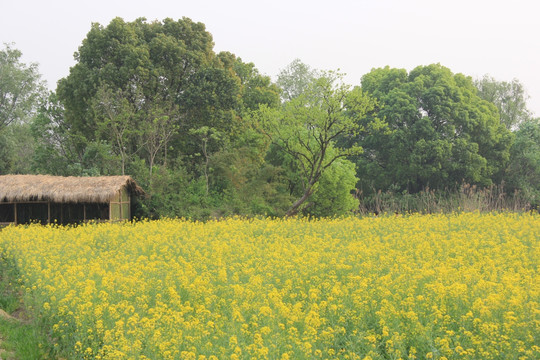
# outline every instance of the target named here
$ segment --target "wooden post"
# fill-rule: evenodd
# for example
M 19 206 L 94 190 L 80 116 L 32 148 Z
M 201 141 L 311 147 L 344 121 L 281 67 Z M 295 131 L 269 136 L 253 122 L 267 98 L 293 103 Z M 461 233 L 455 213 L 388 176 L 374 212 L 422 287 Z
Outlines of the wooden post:
M 120 220 L 123 220 L 123 202 L 122 204 L 123 199 L 122 194 L 122 190 L 119 190 L 119 195 L 118 193 L 119 201 L 119 214 Z
M 48 202 L 48 224 L 52 223 L 51 222 L 51 204 L 52 203 Z
M 84 222 L 86 222 L 86 204 L 83 204 L 83 214 Z
M 18 222 L 17 219 L 18 221 L 17 216 L 17 204 L 15 201 L 14 206 L 14 222 L 16 226 Z

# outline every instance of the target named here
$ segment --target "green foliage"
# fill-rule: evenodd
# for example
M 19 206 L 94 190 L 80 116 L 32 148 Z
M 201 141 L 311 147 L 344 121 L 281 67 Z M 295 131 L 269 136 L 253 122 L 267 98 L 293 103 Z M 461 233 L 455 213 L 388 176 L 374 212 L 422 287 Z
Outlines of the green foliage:
M 35 112 L 39 103 L 44 96 L 44 84 L 38 71 L 38 66 L 34 63 L 27 65 L 20 61 L 22 54 L 19 50 L 15 49 L 9 44 L 5 44 L 3 49 L 0 49 L 0 174 L 11 173 L 26 173 L 30 171 L 29 163 L 27 159 L 32 156 L 34 146 L 28 124 Z
M 34 144 L 29 124 L 21 123 L 23 124 L 12 124 L 0 132 L 0 174 L 14 173 L 23 174 L 30 172 L 30 163 L 26 160 L 32 156 L 34 149 Z
M 186 107 L 188 115 L 191 119 L 190 127 L 212 126 L 223 132 L 230 131 L 235 120 L 235 112 L 239 107 L 239 102 L 241 87 L 239 79 L 231 75 L 226 69 L 218 68 L 202 68 L 190 78 L 190 82 L 181 98 L 181 103 Z
M 73 175 L 81 175 L 84 171 L 82 160 L 84 156 L 85 148 L 76 144 L 86 144 L 87 140 L 82 136 L 75 134 L 69 125 L 65 120 L 65 113 L 63 105 L 59 101 L 55 93 L 50 93 L 47 99 L 39 107 L 36 115 L 32 120 L 30 125 L 31 131 L 35 146 L 35 150 L 31 159 L 31 168 L 33 173 L 60 175 L 66 176 Z
M 7 126 L 13 123 L 18 123 L 25 122 L 31 117 L 44 93 L 44 84 L 41 80 L 37 64 L 33 63 L 28 65 L 20 62 L 22 54 L 19 50 L 12 48 L 10 44 L 5 44 L 3 49 L 0 50 L 0 132 Z
M 133 154 L 140 150 L 140 146 L 137 146 L 141 132 L 138 123 L 137 109 L 133 104 L 129 102 L 123 91 L 120 89 L 114 91 L 108 85 L 103 85 L 98 90 L 93 100 L 92 107 L 96 116 L 96 123 L 97 127 L 96 138 L 108 142 L 111 146 L 112 152 L 120 159 L 121 165 L 121 174 L 125 176 L 125 169 L 126 163 Z
M 236 189 L 227 179 L 213 174 L 226 167 L 216 163 L 227 154 L 239 154 L 244 150 L 234 148 L 250 125 L 243 121 L 242 115 L 262 104 L 273 108 L 279 104 L 279 89 L 272 84 L 269 77 L 260 75 L 254 65 L 244 63 L 233 54 L 225 52 L 216 55 L 213 51 L 212 38 L 203 25 L 184 18 L 177 21 L 170 19 L 148 23 L 144 18 L 129 23 L 117 17 L 108 25 L 93 24 L 76 55 L 77 64 L 70 70 L 69 76 L 59 82 L 57 93 L 63 110 L 61 118 L 57 118 L 52 103 L 43 111 L 34 128 L 45 130 L 35 137 L 40 141 L 34 168 L 46 168 L 52 172 L 84 174 L 106 174 L 129 173 L 147 189 L 151 196 L 142 203 L 139 214 L 150 216 L 187 216 L 197 218 L 205 218 L 228 212 L 223 203 L 226 196 L 236 198 Z M 47 136 L 57 131 L 66 148 L 57 146 L 57 142 Z M 258 162 L 250 176 L 266 166 Z M 53 159 L 51 166 L 42 163 L 45 156 Z M 60 166 L 62 160 L 66 160 L 67 168 Z
M 233 54 L 224 52 L 216 55 L 213 51 L 212 38 L 203 25 L 184 18 L 177 21 L 170 19 L 148 23 L 144 18 L 129 23 L 117 17 L 107 26 L 93 24 L 76 55 L 77 64 L 70 70 L 69 76 L 59 82 L 57 92 L 64 109 L 61 130 L 65 128 L 71 154 L 65 154 L 48 139 L 44 139 L 39 158 L 57 153 L 57 159 L 68 158 L 67 164 L 78 164 L 68 170 L 86 174 L 93 173 L 108 174 L 129 173 L 145 185 L 151 195 L 140 212 L 153 216 L 167 215 L 203 217 L 212 216 L 212 208 L 220 208 L 222 199 L 235 191 L 214 177 L 214 158 L 219 158 L 222 153 L 236 153 L 235 140 L 243 134 L 250 125 L 243 122 L 242 114 L 263 104 L 272 108 L 279 104 L 279 89 L 272 84 L 269 77 L 260 75 L 254 65 L 244 63 Z M 54 115 L 46 111 L 40 126 L 53 127 L 56 121 Z M 181 185 L 174 176 L 181 176 L 186 179 Z M 203 194 L 199 194 L 200 184 L 204 184 Z M 199 214 L 194 208 L 206 209 Z M 188 187 L 193 193 L 185 193 Z
M 386 68 L 373 70 L 362 78 L 362 89 L 376 97 L 382 106 L 377 115 L 386 122 L 387 126 L 379 128 L 369 134 L 360 136 L 358 140 L 365 150 L 364 154 L 356 158 L 362 190 L 366 191 L 372 188 L 385 190 L 393 185 L 413 193 L 428 187 L 439 189 L 449 188 L 464 182 L 482 185 L 489 185 L 500 177 L 508 161 L 512 135 L 500 122 L 495 106 L 479 98 L 471 79 L 460 74 L 454 74 L 448 69 L 440 65 L 419 66 L 408 74 L 403 70 Z M 368 117 L 362 121 L 370 121 Z
M 237 136 L 234 141 L 212 156 L 211 165 L 214 170 L 214 182 L 213 187 L 224 193 L 222 212 L 228 214 L 282 216 L 291 205 L 292 199 L 287 188 L 287 177 L 279 163 L 275 165 L 267 161 L 265 155 L 269 150 L 269 143 L 263 135 L 253 129 L 248 128 Z
M 540 117 L 534 119 L 526 120 L 521 123 L 517 132 L 515 141 L 511 149 L 510 163 L 504 178 L 511 191 L 513 190 L 522 192 L 524 197 L 530 202 L 531 206 L 538 208 L 540 205 Z
M 305 216 L 326 217 L 337 216 L 350 214 L 358 208 L 358 202 L 351 193 L 354 191 L 357 180 L 355 166 L 353 163 L 343 158 L 339 158 L 328 167 L 322 175 L 320 179 L 314 187 L 313 192 L 300 212 Z M 303 189 L 301 185 L 302 179 L 302 173 L 298 170 L 300 168 L 293 157 L 277 146 L 272 146 L 267 157 L 267 162 L 280 170 L 282 184 L 281 189 L 289 194 L 289 199 L 288 206 L 285 210 L 289 209 L 293 199 L 298 198 L 303 195 Z
M 219 62 L 233 77 L 237 79 L 240 85 L 239 94 L 233 93 L 239 95 L 237 105 L 238 105 L 237 112 L 250 111 L 255 110 L 262 104 L 272 107 L 278 107 L 280 100 L 280 88 L 276 85 L 272 83 L 269 76 L 261 75 L 253 63 L 245 63 L 238 57 L 228 52 L 220 52 L 217 56 Z
M 103 138 L 103 128 L 112 125 L 115 130 L 131 129 L 131 133 L 113 131 L 114 139 L 105 139 L 115 145 L 112 149 L 126 162 L 132 154 L 141 153 L 146 160 L 150 172 L 156 163 L 165 163 L 168 155 L 176 156 L 181 149 L 182 142 L 176 145 L 172 154 L 166 154 L 170 143 L 180 135 L 179 128 L 185 125 L 186 116 L 195 117 L 190 109 L 202 106 L 185 94 L 209 94 L 223 78 L 207 79 L 219 73 L 219 69 L 212 71 L 212 38 L 201 23 L 195 23 L 186 18 L 176 21 L 167 18 L 162 22 L 148 23 L 142 18 L 128 24 L 117 17 L 106 27 L 94 23 L 76 56 L 77 63 L 70 71 L 70 75 L 59 82 L 57 93 L 65 108 L 65 119 L 74 134 L 80 135 L 82 140 L 76 145 L 83 148 L 85 144 Z M 118 139 L 122 139 L 121 144 L 117 145 Z M 222 100 L 217 106 L 224 105 Z M 207 83 L 211 84 L 209 91 Z M 208 115 L 203 112 L 200 116 Z
M 299 170 L 302 189 L 301 195 L 292 205 L 287 214 L 292 215 L 297 213 L 315 191 L 316 185 L 325 171 L 338 159 L 361 153 L 361 148 L 357 146 L 342 147 L 336 141 L 342 137 L 354 136 L 363 128 L 359 120 L 375 107 L 375 102 L 358 88 L 353 89 L 342 83 L 342 75 L 332 72 L 326 72 L 311 80 L 308 85 L 300 84 L 298 88 L 301 92 L 285 103 L 278 110 L 262 106 L 255 115 L 255 119 L 259 123 L 264 134 L 277 146 L 290 156 Z M 292 79 L 293 83 L 297 76 L 293 73 L 289 75 Z
M 11 153 L 9 143 L 10 138 L 3 133 L 5 132 L 0 132 L 0 174 L 5 174 L 10 172 L 9 168 L 10 169 L 12 165 L 11 160 Z
M 354 88 L 343 83 L 343 74 L 315 70 L 297 59 L 279 73 L 275 85 L 268 76 L 261 75 L 253 63 L 246 63 L 230 52 L 214 53 L 212 38 L 203 25 L 187 18 L 148 22 L 143 17 L 130 23 L 116 17 L 106 26 L 94 23 L 75 55 L 76 62 L 67 77 L 60 81 L 56 92 L 45 98 L 36 64 L 25 65 L 20 62 L 21 53 L 8 45 L 0 52 L 0 173 L 38 173 L 70 176 L 131 174 L 149 195 L 133 211 L 137 217 L 177 216 L 204 219 L 230 215 L 289 215 L 330 216 L 344 214 L 357 208 L 358 202 L 350 193 L 354 191 L 365 198 L 393 197 L 400 203 L 409 201 L 414 194 L 431 189 L 452 191 L 465 183 L 486 187 L 504 183 L 505 189 L 518 192 L 534 206 L 540 202 L 538 119 L 530 119 L 523 87 L 518 81 L 498 82 L 487 76 L 475 83 L 469 78 L 439 65 L 420 66 L 409 73 L 403 69 L 382 68 L 373 70 L 362 78 L 362 87 Z
M 280 71 L 277 80 L 277 84 L 282 90 L 282 96 L 284 101 L 289 101 L 298 97 L 305 93 L 316 79 L 322 75 L 317 70 L 313 69 L 308 65 L 303 63 L 300 59 L 296 59 L 285 68 Z
M 202 167 L 205 181 L 206 193 L 207 195 L 209 191 L 209 173 L 211 169 L 209 168 L 210 158 L 212 154 L 209 146 L 214 145 L 217 149 L 222 140 L 222 136 L 219 131 L 213 128 L 207 126 L 203 126 L 197 129 L 190 129 L 189 134 L 200 140 L 202 155 L 204 159 L 204 162 Z
M 486 74 L 483 78 L 475 81 L 475 85 L 478 89 L 478 95 L 483 99 L 492 103 L 498 108 L 501 122 L 505 125 L 507 129 L 514 129 L 522 122 L 530 119 L 531 115 L 527 108 L 526 104 L 528 97 L 522 84 L 516 78 L 510 82 L 496 80 Z
M 338 159 L 322 175 L 317 187 L 310 200 L 311 206 L 306 207 L 304 213 L 312 216 L 321 217 L 350 215 L 358 209 L 359 201 L 351 194 L 351 190 L 355 189 L 357 181 L 355 165 L 351 162 L 345 159 Z
M 208 219 L 210 216 L 215 204 L 215 200 L 205 192 L 205 184 L 203 179 L 196 179 L 191 176 L 181 167 L 174 169 L 166 169 L 158 166 L 152 175 L 152 182 L 149 186 L 151 196 L 143 202 L 146 212 L 144 215 L 151 218 L 168 217 L 183 217 L 202 220 Z

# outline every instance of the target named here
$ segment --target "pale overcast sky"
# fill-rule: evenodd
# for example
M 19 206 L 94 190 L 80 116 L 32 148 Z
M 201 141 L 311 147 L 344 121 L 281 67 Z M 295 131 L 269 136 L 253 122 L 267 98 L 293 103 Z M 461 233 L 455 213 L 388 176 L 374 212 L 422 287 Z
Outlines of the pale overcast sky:
M 188 17 L 195 21 L 204 23 L 213 37 L 216 51 L 230 51 L 248 62 L 253 62 L 261 73 L 274 77 L 278 72 L 297 57 L 314 68 L 328 70 L 338 69 L 347 74 L 347 83 L 358 85 L 362 76 L 373 68 L 388 66 L 410 70 L 419 65 L 440 63 L 450 69 L 476 78 L 488 74 L 503 82 L 516 78 L 524 84 L 530 96 L 528 108 L 540 117 L 540 2 L 536 0 L 458 0 L 448 1 L 426 0 L 359 0 L 307 1 L 281 0 L 265 1 L 231 0 L 227 1 L 209 0 L 152 0 L 98 0 L 90 1 L 62 0 L 0 0 L 0 43 L 15 43 L 14 47 L 23 51 L 23 62 L 37 62 L 41 73 L 51 89 L 55 89 L 57 80 L 68 75 L 70 67 L 74 65 L 73 55 L 89 31 L 92 21 L 107 26 L 111 19 L 118 16 L 129 22 L 141 16 L 151 20 Z

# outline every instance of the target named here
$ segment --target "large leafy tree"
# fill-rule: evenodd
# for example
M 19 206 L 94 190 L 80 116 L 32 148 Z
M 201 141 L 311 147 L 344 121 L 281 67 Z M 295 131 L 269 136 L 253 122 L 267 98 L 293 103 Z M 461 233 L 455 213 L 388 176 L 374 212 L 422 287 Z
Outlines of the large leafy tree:
M 488 185 L 500 177 L 509 158 L 509 150 L 513 135 L 500 123 L 496 106 L 479 97 L 471 79 L 461 74 L 453 74 L 449 69 L 437 64 L 426 66 L 420 66 L 408 73 L 404 69 L 381 68 L 373 70 L 362 78 L 362 89 L 376 97 L 382 106 L 377 115 L 386 122 L 387 126 L 360 137 L 359 142 L 366 151 L 357 159 L 363 190 L 376 189 L 387 189 L 391 186 L 397 186 L 399 190 L 415 192 L 427 187 L 443 189 L 462 182 L 484 185 Z
M 38 70 L 38 65 L 34 63 L 28 64 L 21 62 L 22 53 L 9 44 L 5 44 L 3 49 L 0 49 L 0 173 L 14 172 L 24 173 L 29 171 L 29 164 L 28 160 L 33 150 L 33 144 L 29 124 L 45 95 L 45 85 Z
M 128 22 L 116 17 L 106 26 L 94 23 L 75 56 L 77 62 L 68 76 L 59 82 L 57 93 L 62 110 L 62 126 L 54 127 L 54 118 L 46 111 L 41 125 L 65 131 L 65 138 L 69 140 L 71 158 L 77 159 L 79 174 L 128 173 L 136 177 L 153 197 L 147 204 L 147 213 L 156 215 L 163 211 L 167 214 L 185 216 L 184 206 L 177 203 L 179 195 L 171 194 L 170 188 L 182 189 L 182 197 L 192 190 L 190 207 L 205 207 L 204 212 L 211 213 L 207 206 L 216 206 L 225 193 L 231 194 L 231 183 L 213 168 L 225 168 L 225 154 L 238 154 L 244 145 L 236 140 L 245 138 L 244 134 L 249 127 L 244 115 L 264 104 L 270 107 L 279 106 L 279 89 L 271 83 L 270 78 L 259 73 L 253 64 L 246 63 L 229 52 L 214 53 L 212 38 L 203 24 L 186 19 L 148 22 L 144 19 Z M 234 169 L 249 169 L 262 166 L 248 157 L 239 157 Z M 42 138 L 43 142 L 41 154 L 60 152 L 61 148 Z M 207 140 L 207 129 L 211 129 L 212 134 L 219 134 L 219 141 Z
M 77 64 L 71 68 L 69 76 L 59 82 L 57 93 L 65 108 L 65 118 L 72 132 L 81 136 L 80 152 L 84 152 L 88 143 L 99 140 L 103 123 L 109 122 L 117 132 L 109 141 L 125 163 L 127 154 L 135 154 L 140 146 L 139 132 L 123 130 L 128 123 L 134 124 L 138 121 L 137 130 L 147 131 L 141 156 L 147 159 L 151 168 L 158 159 L 166 161 L 165 153 L 169 148 L 168 144 L 173 141 L 172 130 L 188 127 L 187 122 L 203 121 L 192 117 L 203 117 L 205 113 L 194 114 L 194 109 L 200 109 L 200 104 L 193 100 L 193 95 L 201 88 L 208 88 L 208 83 L 215 84 L 216 72 L 212 70 L 217 63 L 213 49 L 212 38 L 203 25 L 186 18 L 176 21 L 169 19 L 148 23 L 143 18 L 129 23 L 115 17 L 107 27 L 94 23 L 75 56 Z M 222 100 L 217 105 L 222 107 L 230 105 Z M 167 112 L 161 114 L 158 109 Z M 229 96 L 234 98 L 234 93 Z
M 330 72 L 322 74 L 303 87 L 302 92 L 285 102 L 282 107 L 273 109 L 263 106 L 257 114 L 264 132 L 273 143 L 277 147 L 290 156 L 295 165 L 299 168 L 301 191 L 298 198 L 287 211 L 287 215 L 294 215 L 304 207 L 316 190 L 323 174 L 337 161 L 360 152 L 361 148 L 356 146 L 345 148 L 337 145 L 337 140 L 345 136 L 351 136 L 361 130 L 360 119 L 374 107 L 374 102 L 364 93 L 359 89 L 352 89 L 342 82 L 342 75 Z
M 0 52 L 0 131 L 5 127 L 13 123 L 22 122 L 27 121 L 35 112 L 39 104 L 40 100 L 44 98 L 45 91 L 45 87 L 38 70 L 38 64 L 32 63 L 27 65 L 21 62 L 22 53 L 7 43 Z
M 156 165 L 167 166 L 169 160 L 187 155 L 185 164 L 191 172 L 201 168 L 199 162 L 204 160 L 189 155 L 198 152 L 199 142 L 190 135 L 190 130 L 211 127 L 228 137 L 234 136 L 238 129 L 244 106 L 257 107 L 259 102 L 276 104 L 279 96 L 267 77 L 260 76 L 252 64 L 244 64 L 240 59 L 229 53 L 214 54 L 211 34 L 207 32 L 204 25 L 185 18 L 178 20 L 167 19 L 150 23 L 141 18 L 133 22 L 126 22 L 120 18 L 114 18 L 107 27 L 94 23 L 75 56 L 77 64 L 71 68 L 69 76 L 59 82 L 57 94 L 65 109 L 65 120 L 74 139 L 80 139 L 75 148 L 79 154 L 86 154 L 90 145 L 100 144 L 104 141 L 112 153 L 110 158 L 121 164 L 121 171 L 125 173 L 131 162 L 144 159 L 151 175 Z

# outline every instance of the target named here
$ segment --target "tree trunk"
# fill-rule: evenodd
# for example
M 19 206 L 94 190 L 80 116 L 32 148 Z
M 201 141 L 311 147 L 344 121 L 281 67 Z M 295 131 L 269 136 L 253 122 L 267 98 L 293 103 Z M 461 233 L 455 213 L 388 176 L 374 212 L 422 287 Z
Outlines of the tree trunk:
M 206 195 L 210 194 L 209 193 L 209 177 L 208 172 L 209 158 L 207 152 L 207 140 L 203 140 L 203 154 L 205 158 L 204 174 L 205 178 L 206 186 Z
M 302 197 L 295 202 L 288 211 L 287 210 L 286 217 L 296 216 L 295 215 L 297 214 L 300 207 L 312 194 L 312 185 L 311 184 L 305 191 Z

